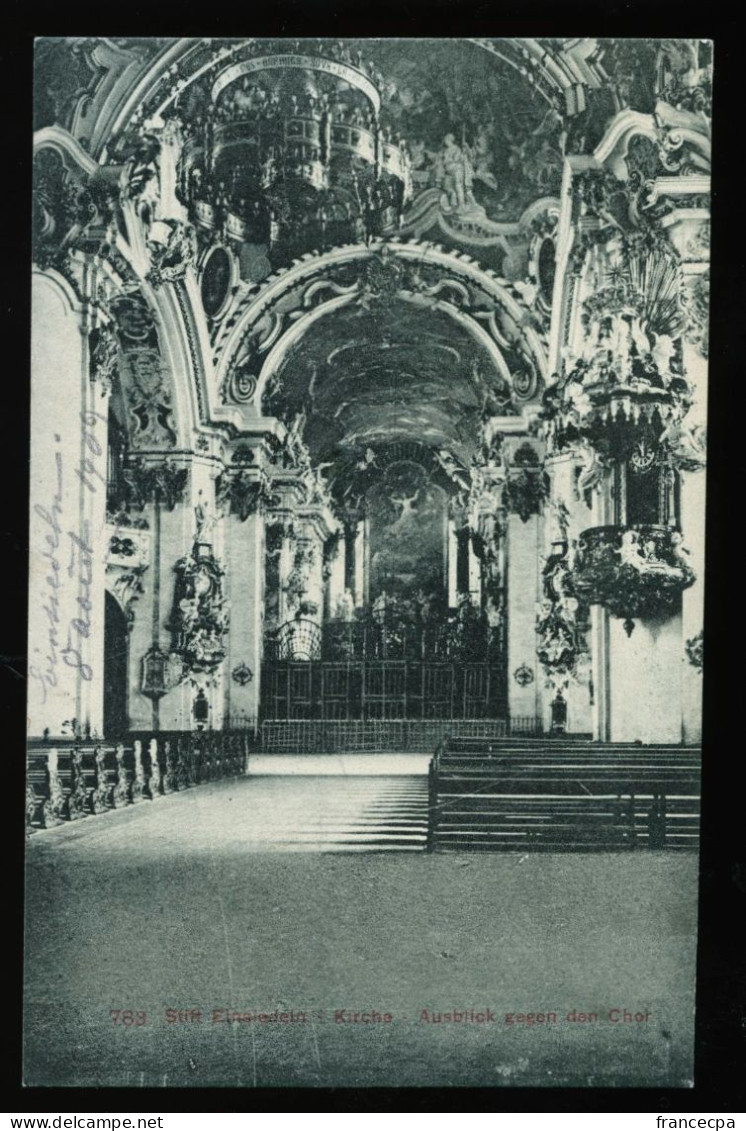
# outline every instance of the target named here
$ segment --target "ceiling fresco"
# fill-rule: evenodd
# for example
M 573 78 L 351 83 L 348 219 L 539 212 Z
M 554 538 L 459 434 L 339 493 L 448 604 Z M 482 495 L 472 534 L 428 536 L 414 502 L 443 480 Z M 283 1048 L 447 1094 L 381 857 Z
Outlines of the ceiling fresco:
M 415 193 L 427 188 L 441 188 L 446 208 L 482 207 L 492 220 L 516 220 L 534 199 L 557 194 L 561 181 L 564 136 L 562 115 L 537 92 L 529 77 L 523 82 L 514 69 L 469 41 L 446 39 L 421 41 L 385 40 L 356 41 L 376 63 L 384 77 L 381 122 L 406 137 L 412 156 Z M 449 182 L 449 169 L 461 165 L 465 171 L 463 192 Z
M 708 50 L 694 41 L 391 39 L 305 40 L 139 40 L 71 38 L 41 42 L 36 102 L 38 126 L 55 121 L 70 130 L 91 181 L 90 194 L 64 198 L 67 225 L 85 211 L 95 191 L 108 205 L 99 222 L 108 232 L 116 222 L 139 237 L 150 285 L 162 288 L 194 269 L 216 378 L 211 386 L 230 420 L 262 413 L 280 417 L 322 462 L 415 437 L 429 452 L 448 452 L 466 466 L 486 420 L 521 414 L 542 392 L 554 286 L 560 182 L 566 153 L 591 153 L 610 118 L 624 106 L 655 114 L 669 131 L 660 143 L 644 137 L 645 152 L 630 151 L 634 175 L 648 179 L 658 173 L 664 144 L 666 171 L 681 170 L 682 137 L 704 136 L 710 67 Z M 129 414 L 139 437 L 173 443 L 157 357 L 143 349 L 122 368 L 138 399 Z M 41 224 L 41 243 L 51 227 Z
M 410 228 L 418 236 L 440 227 L 437 236 L 448 244 L 474 229 L 486 265 L 502 271 L 511 254 L 502 226 L 515 226 L 532 203 L 558 195 L 566 137 L 561 101 L 539 93 L 537 72 L 523 66 L 524 74 L 475 42 L 465 39 L 251 40 L 218 40 L 189 47 L 167 73 L 180 89 L 160 114 L 179 116 L 188 143 L 178 188 L 199 230 L 225 208 L 244 246 L 248 277 L 260 278 L 308 251 Z M 36 125 L 74 121 L 77 132 L 85 132 L 89 98 L 109 81 L 107 70 L 144 67 L 169 47 L 160 40 L 87 40 L 45 40 L 39 48 L 40 78 L 36 90 Z M 133 132 L 126 129 L 110 144 L 108 159 L 116 163 L 143 161 L 140 128 L 150 112 L 143 109 Z M 291 64 L 261 68 L 257 61 L 279 50 L 304 56 L 322 52 L 337 72 L 297 68 Z
M 467 464 L 474 451 L 481 415 L 499 394 L 503 383 L 487 350 L 463 327 L 443 312 L 418 309 L 403 300 L 387 306 L 385 316 L 359 308 L 347 309 L 320 321 L 287 358 L 265 400 L 265 411 L 280 412 L 287 416 L 305 412 L 303 437 L 315 459 L 331 459 L 337 446 L 350 447 L 392 443 L 416 436 L 428 447 L 449 449 Z M 510 393 L 506 388 L 503 412 L 511 414 Z

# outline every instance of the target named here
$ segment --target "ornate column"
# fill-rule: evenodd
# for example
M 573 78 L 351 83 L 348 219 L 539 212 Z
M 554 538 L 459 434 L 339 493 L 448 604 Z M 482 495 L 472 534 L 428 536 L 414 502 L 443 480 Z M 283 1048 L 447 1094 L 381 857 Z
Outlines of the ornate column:
M 164 626 L 168 633 L 175 672 L 179 678 L 168 689 L 160 704 L 160 726 L 162 730 L 222 729 L 224 711 L 223 670 L 230 624 L 230 606 L 226 592 L 226 566 L 223 550 L 223 531 L 215 501 L 215 462 L 196 453 L 187 457 L 183 468 L 188 471 L 183 500 L 172 509 L 161 509 L 161 568 Z
M 542 564 L 542 593 L 537 612 L 539 675 L 542 686 L 544 729 L 550 729 L 552 722 L 552 702 L 559 693 L 567 706 L 566 728 L 568 732 L 600 735 L 595 731 L 594 714 L 598 681 L 592 668 L 590 631 L 591 610 L 579 600 L 572 584 L 571 573 L 579 532 L 593 522 L 599 499 L 598 483 L 583 477 L 588 454 L 572 448 L 545 456 L 544 468 L 549 480 L 549 494 L 545 511 Z
M 338 549 L 343 536 L 342 527 L 332 513 L 328 492 L 320 473 L 311 467 L 305 452 L 299 451 L 298 458 L 288 459 L 288 449 L 283 452 L 282 466 L 273 470 L 271 512 L 274 533 L 272 554 L 277 556 L 272 572 L 277 575 L 276 612 L 277 644 L 280 658 L 318 659 L 320 654 L 321 629 L 326 605 L 331 608 L 331 595 L 327 591 L 328 583 L 334 575 L 338 599 L 344 594 L 346 575 L 346 557 L 335 552 L 333 562 L 325 560 L 330 541 L 334 537 Z
M 551 363 L 557 374 L 544 395 L 543 413 L 552 452 L 578 451 L 577 489 L 591 504 L 586 515 L 568 501 L 572 590 L 582 605 L 590 605 L 594 736 L 615 741 L 678 742 L 697 733 L 700 693 L 696 672 L 685 660 L 685 639 L 700 630 L 702 558 L 695 547 L 704 532 L 704 505 L 701 473 L 706 371 L 686 340 L 696 320 L 678 302 L 681 278 L 695 308 L 707 297 L 706 256 L 691 246 L 707 216 L 709 141 L 706 117 L 672 110 L 662 90 L 655 118 L 624 111 L 614 120 L 592 158 L 572 158 L 566 167 L 562 222 L 565 270 L 555 295 Z M 689 120 L 693 129 L 673 129 L 676 117 Z
M 267 469 L 267 454 L 263 438 L 258 435 L 243 439 L 235 445 L 226 460 L 227 465 L 218 482 L 218 497 L 223 510 L 227 593 L 231 610 L 231 624 L 227 639 L 226 676 L 224 691 L 226 720 L 229 727 L 239 726 L 258 716 L 264 639 L 265 578 L 267 571 L 266 551 L 276 554 L 278 549 L 266 541 L 266 511 L 274 499 Z
M 128 514 L 147 527 L 150 550 L 150 566 L 142 576 L 136 615 L 133 619 L 130 640 L 128 704 L 130 727 L 135 730 L 189 729 L 188 710 L 182 703 L 184 692 L 179 687 L 183 669 L 177 657 L 172 655 L 171 623 L 175 583 L 174 564 L 191 549 L 193 534 L 193 516 L 188 504 L 189 466 L 183 458 L 169 457 L 163 452 L 132 457 L 124 469 Z M 166 711 L 162 710 L 163 699 L 171 695 Z
M 507 515 L 507 619 L 508 636 L 507 657 L 508 703 L 510 717 L 540 717 L 542 713 L 542 684 L 537 662 L 536 607 L 541 595 L 541 506 L 544 495 L 541 459 L 537 445 L 517 437 L 506 444 L 507 475 L 502 497 Z
M 705 445 L 707 414 L 709 291 L 710 285 L 709 258 L 710 223 L 708 207 L 682 207 L 671 212 L 664 222 L 669 237 L 681 256 L 682 302 L 687 316 L 681 343 L 684 374 L 691 392 L 691 404 L 676 442 L 674 457 L 678 465 L 679 485 L 679 521 L 686 540 L 695 581 L 682 595 L 682 677 L 681 681 L 683 741 L 701 742 L 702 686 L 702 649 L 704 617 L 705 559 L 704 519 L 706 498 Z

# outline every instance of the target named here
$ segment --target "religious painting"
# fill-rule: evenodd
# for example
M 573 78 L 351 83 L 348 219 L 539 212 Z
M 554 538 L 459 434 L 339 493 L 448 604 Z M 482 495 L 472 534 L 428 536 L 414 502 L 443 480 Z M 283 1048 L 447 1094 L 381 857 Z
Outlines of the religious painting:
M 445 581 L 446 497 L 443 490 L 430 482 L 424 468 L 416 463 L 399 462 L 389 466 L 381 482 L 370 490 L 367 496 L 368 507 L 370 568 L 370 600 L 373 607 L 385 608 L 388 603 L 443 602 Z

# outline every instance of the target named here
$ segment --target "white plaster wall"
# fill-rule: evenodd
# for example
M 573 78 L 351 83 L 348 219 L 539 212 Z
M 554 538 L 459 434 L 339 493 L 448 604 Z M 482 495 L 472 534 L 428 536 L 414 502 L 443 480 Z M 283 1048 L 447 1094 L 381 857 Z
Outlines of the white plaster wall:
M 706 478 L 704 470 L 691 473 L 681 473 L 681 523 L 686 545 L 690 552 L 690 563 L 697 577 L 694 585 L 684 591 L 682 601 L 682 639 L 680 657 L 682 713 L 684 741 L 693 743 L 701 741 L 702 723 L 702 692 L 703 676 L 689 661 L 686 655 L 685 642 L 698 634 L 704 626 L 705 570 L 705 496 Z
M 52 735 L 60 735 L 65 721 L 74 718 L 100 731 L 103 675 L 103 589 L 101 583 L 101 505 L 95 502 L 102 499 L 105 512 L 106 430 L 102 421 L 94 440 L 86 443 L 87 426 L 81 414 L 88 407 L 89 383 L 87 350 L 76 301 L 64 281 L 38 272 L 33 276 L 31 364 L 32 370 L 30 498 L 29 649 L 28 734 L 39 736 L 47 727 Z M 91 487 L 86 487 L 78 473 L 82 471 Z M 89 470 L 81 461 L 91 459 Z
M 706 471 L 702 469 L 698 471 L 681 473 L 681 527 L 685 545 L 690 553 L 690 563 L 697 577 L 694 585 L 684 592 L 682 604 L 682 644 L 680 660 L 683 722 L 683 734 L 685 742 L 700 743 L 702 735 L 702 703 L 703 675 L 687 661 L 684 643 L 698 634 L 704 627 L 705 575 L 705 545 Z M 693 345 L 685 342 L 684 359 L 687 377 L 694 391 L 693 402 L 685 419 L 689 425 L 707 426 L 707 362 Z
M 609 688 L 610 740 L 620 742 L 679 743 L 682 739 L 681 665 L 682 631 L 681 614 L 677 615 L 664 622 L 636 621 L 634 629 L 628 638 L 621 619 L 609 617 Z

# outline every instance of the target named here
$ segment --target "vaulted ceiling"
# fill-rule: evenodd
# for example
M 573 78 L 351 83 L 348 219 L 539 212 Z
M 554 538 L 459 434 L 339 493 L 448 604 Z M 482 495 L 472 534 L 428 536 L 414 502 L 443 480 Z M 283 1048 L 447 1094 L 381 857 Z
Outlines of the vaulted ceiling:
M 549 77 L 566 71 L 565 88 L 570 88 L 574 63 L 569 46 L 580 41 L 538 41 L 374 38 L 339 40 L 266 40 L 269 53 L 286 43 L 285 50 L 334 53 L 336 47 L 357 54 L 376 69 L 384 124 L 399 131 L 411 145 L 419 189 L 433 181 L 445 137 L 452 133 L 457 144 L 473 149 L 475 169 L 475 197 L 494 219 L 516 219 L 532 200 L 555 193 L 560 183 L 567 106 L 562 85 Z M 186 83 L 179 99 L 193 111 L 201 101 L 192 102 L 191 82 L 206 73 L 209 86 L 231 61 L 230 51 L 242 41 L 67 37 L 38 40 L 35 110 L 37 128 L 57 122 L 82 135 L 95 133 L 96 106 L 121 86 L 123 104 L 135 83 L 152 91 L 151 104 L 143 111 L 152 113 L 174 82 Z M 582 77 L 593 81 L 593 72 L 585 65 Z M 222 65 L 220 51 L 227 52 Z
M 413 154 L 416 189 L 428 184 L 437 172 L 438 158 L 446 135 L 452 134 L 456 144 L 470 146 L 475 171 L 474 196 L 493 220 L 515 220 L 535 198 L 555 195 L 560 188 L 563 153 L 563 115 L 540 93 L 532 76 L 523 76 L 505 61 L 468 39 L 417 40 L 383 39 L 354 42 L 376 64 L 385 78 L 381 120 L 399 130 L 407 139 Z
M 489 353 L 466 330 L 441 311 L 420 309 L 402 301 L 386 307 L 385 314 L 350 307 L 318 323 L 286 360 L 278 376 L 283 400 L 291 414 L 305 409 L 307 416 L 304 437 L 316 459 L 330 458 L 336 446 L 361 446 L 393 443 L 415 437 L 428 447 L 448 449 L 468 464 L 477 441 L 479 420 L 488 396 L 502 384 Z

